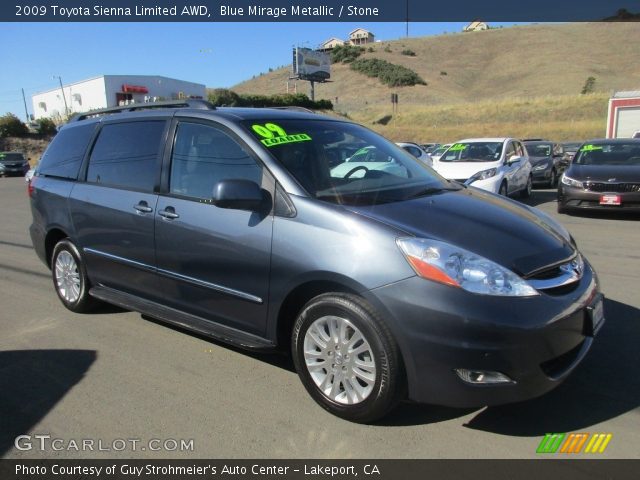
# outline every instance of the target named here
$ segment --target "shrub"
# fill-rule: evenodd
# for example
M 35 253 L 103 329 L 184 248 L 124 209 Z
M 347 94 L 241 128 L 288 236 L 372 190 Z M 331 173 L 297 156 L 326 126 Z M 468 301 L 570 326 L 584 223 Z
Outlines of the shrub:
M 368 47 L 367 51 L 370 53 L 376 52 L 374 51 L 376 50 L 372 47 Z
M 581 91 L 581 94 L 586 94 L 593 93 L 595 85 L 596 79 L 595 77 L 591 76 L 589 77 L 588 77 Z
M 370 77 L 377 77 L 384 84 L 393 87 L 401 86 L 428 85 L 416 72 L 402 66 L 393 64 L 384 60 L 376 59 L 359 59 L 351 64 L 351 68 Z
M 24 123 L 20 121 L 18 117 L 11 113 L 8 113 L 0 117 L 0 137 L 20 137 L 28 135 L 28 128 Z
M 218 88 L 209 91 L 208 96 L 208 101 L 217 106 L 239 106 L 239 95 L 231 90 L 222 88 Z
M 37 132 L 41 135 L 49 136 L 54 135 L 58 132 L 54 121 L 48 118 L 41 118 L 36 120 L 37 126 Z
M 416 52 L 410 49 L 405 49 L 401 51 L 401 54 L 407 56 L 416 56 Z
M 339 45 L 334 47 L 331 53 L 331 57 L 332 63 L 350 63 L 357 59 L 365 50 L 363 47 L 354 46 L 350 45 Z
M 208 97 L 209 101 L 216 106 L 258 107 L 266 108 L 271 107 L 277 107 L 296 106 L 311 109 L 320 109 L 329 110 L 333 109 L 333 105 L 331 101 L 322 99 L 317 101 L 312 101 L 306 94 L 290 94 L 272 95 L 250 94 L 239 94 L 227 89 L 215 89 L 209 92 Z
M 392 115 L 386 115 L 375 121 L 374 120 L 373 124 L 387 125 L 391 120 L 392 119 Z
M 392 52 L 391 47 L 388 45 L 386 45 L 384 49 L 385 52 L 390 53 Z
M 440 74 L 442 76 L 446 76 L 448 75 L 446 71 L 441 71 Z

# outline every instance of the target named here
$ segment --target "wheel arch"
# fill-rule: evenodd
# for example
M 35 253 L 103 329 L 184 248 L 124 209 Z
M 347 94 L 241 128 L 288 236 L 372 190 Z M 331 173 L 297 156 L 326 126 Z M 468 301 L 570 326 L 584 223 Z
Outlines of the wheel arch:
M 358 288 L 352 280 L 337 278 L 317 278 L 315 279 L 308 279 L 292 288 L 288 292 L 279 306 L 276 318 L 276 340 L 279 347 L 284 351 L 289 351 L 291 346 L 291 333 L 298 314 L 304 305 L 312 299 L 320 295 L 333 292 L 338 293 L 347 293 L 357 295 L 362 297 L 362 288 Z
M 50 270 L 51 268 L 51 263 L 53 252 L 55 246 L 59 241 L 69 237 L 69 235 L 62 229 L 58 227 L 52 227 L 47 233 L 45 237 L 45 253 L 46 263 Z

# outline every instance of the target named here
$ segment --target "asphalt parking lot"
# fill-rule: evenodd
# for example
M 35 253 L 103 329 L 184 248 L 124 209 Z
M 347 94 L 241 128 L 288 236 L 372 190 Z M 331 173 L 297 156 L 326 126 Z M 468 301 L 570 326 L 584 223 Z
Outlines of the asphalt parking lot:
M 542 398 L 510 406 L 463 410 L 405 403 L 380 424 L 368 426 L 352 424 L 325 413 L 307 394 L 287 358 L 276 355 L 253 355 L 161 325 L 137 313 L 111 308 L 93 315 L 77 315 L 66 310 L 55 295 L 47 268 L 36 258 L 27 230 L 31 220 L 25 184 L 22 178 L 0 178 L 0 204 L 2 208 L 0 237 L 0 456 L 7 458 L 494 458 L 533 458 L 543 435 L 550 432 L 600 432 L 614 435 L 602 458 L 640 458 L 640 347 L 640 227 L 640 216 L 557 216 L 553 190 L 535 190 L 529 203 L 557 217 L 568 228 L 599 274 L 607 300 L 605 306 L 607 320 L 586 360 L 563 385 Z M 64 440 L 56 445 L 63 449 L 39 451 L 36 441 L 30 451 L 13 448 L 16 435 L 47 435 Z M 152 450 L 143 446 L 151 439 L 193 440 L 193 451 Z M 75 451 L 69 441 L 98 440 L 110 450 Z M 122 451 L 112 448 L 116 439 L 140 439 L 135 451 L 129 441 Z

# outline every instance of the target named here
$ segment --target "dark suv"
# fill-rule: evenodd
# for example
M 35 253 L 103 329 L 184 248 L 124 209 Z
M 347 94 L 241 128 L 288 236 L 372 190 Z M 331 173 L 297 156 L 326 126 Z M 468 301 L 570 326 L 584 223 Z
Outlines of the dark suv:
M 456 406 L 476 406 L 513 402 L 543 394 L 558 385 L 583 359 L 604 319 L 597 277 L 565 228 L 538 210 L 492 194 L 447 181 L 394 144 L 358 124 L 314 114 L 272 109 L 213 108 L 209 103 L 192 101 L 169 105 L 130 106 L 81 115 L 62 128 L 44 154 L 30 187 L 33 218 L 31 234 L 37 254 L 51 268 L 54 286 L 63 304 L 74 312 L 87 312 L 100 300 L 145 313 L 156 319 L 252 350 L 289 349 L 303 384 L 320 406 L 343 418 L 366 423 L 382 416 L 402 399 Z M 379 160 L 365 164 L 348 160 L 364 146 L 376 150 Z
M 13 175 L 24 176 L 30 168 L 29 163 L 22 153 L 14 152 L 0 152 L 0 175 L 7 175 L 5 176 Z

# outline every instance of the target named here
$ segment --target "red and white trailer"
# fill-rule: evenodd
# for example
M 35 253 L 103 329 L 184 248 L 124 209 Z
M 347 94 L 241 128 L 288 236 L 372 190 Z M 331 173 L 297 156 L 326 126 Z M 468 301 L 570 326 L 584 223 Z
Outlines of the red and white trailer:
M 607 138 L 632 138 L 636 132 L 640 131 L 640 91 L 632 91 L 628 92 L 616 92 L 609 101 L 607 125 Z

